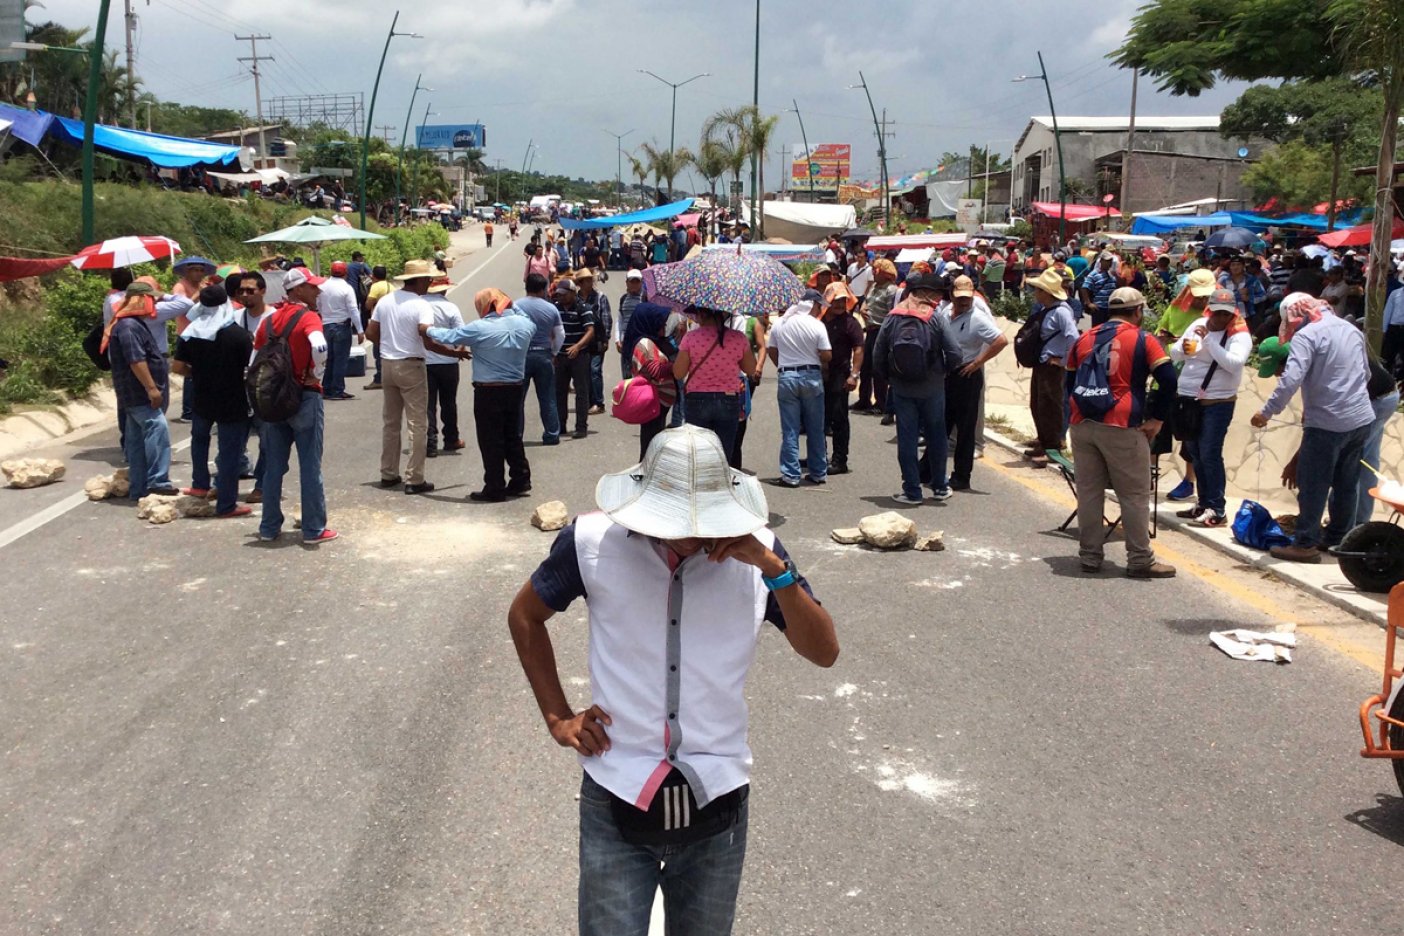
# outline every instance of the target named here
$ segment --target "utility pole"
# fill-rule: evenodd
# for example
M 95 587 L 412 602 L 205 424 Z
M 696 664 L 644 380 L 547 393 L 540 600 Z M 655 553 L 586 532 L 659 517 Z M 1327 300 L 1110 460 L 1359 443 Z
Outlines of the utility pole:
M 1129 216 L 1129 201 L 1131 190 L 1132 157 L 1134 150 L 1134 141 L 1136 121 L 1137 96 L 1139 69 L 1135 68 L 1133 72 L 1133 78 L 1128 129 L 1122 168 L 1122 182 L 1120 196 L 1120 207 L 1123 214 Z
M 495 185 L 496 183 L 495 202 L 501 203 L 500 185 L 501 181 L 501 159 L 497 157 L 496 162 Z
M 392 125 L 377 125 L 373 128 L 380 131 L 384 140 L 388 145 L 391 141 L 391 135 L 394 129 L 397 129 Z
M 815 203 L 816 199 L 813 167 L 814 163 L 814 155 L 810 150 L 801 115 L 796 99 L 792 99 L 793 109 L 797 117 L 805 150 L 805 155 L 810 197 L 810 202 Z
M 236 41 L 249 41 L 251 46 L 251 55 L 247 57 L 240 57 L 237 61 L 250 63 L 253 77 L 256 103 L 256 118 L 258 126 L 258 155 L 255 161 L 255 168 L 259 168 L 259 160 L 266 158 L 267 150 L 265 144 L 265 136 L 261 97 L 259 62 L 264 60 L 271 61 L 275 59 L 271 56 L 260 56 L 257 52 L 257 42 L 261 40 L 266 41 L 271 40 L 271 35 L 255 35 L 241 36 L 235 35 Z
M 782 177 L 781 193 L 784 194 L 788 192 L 788 180 L 791 170 L 789 161 L 790 157 L 790 152 L 788 146 L 781 146 L 781 165 L 785 167 L 785 173 Z
M 863 74 L 859 70 L 860 84 L 849 86 L 850 89 L 861 88 L 865 93 L 873 119 L 878 142 L 881 178 L 880 190 L 883 206 L 884 230 L 890 229 L 890 200 L 888 192 L 888 180 L 886 138 L 896 135 L 887 130 L 889 122 L 884 108 L 880 122 Z
M 752 241 L 759 241 L 763 235 L 763 193 L 757 193 L 760 154 L 752 147 L 751 160 L 752 222 Z M 756 0 L 755 18 L 752 119 L 758 125 L 760 117 L 758 94 L 759 80 L 760 22 L 760 0 Z
M 124 0 L 125 8 L 125 46 L 128 81 L 126 92 L 130 126 L 135 129 L 137 125 L 136 116 L 136 107 L 134 91 L 135 80 L 134 59 L 134 44 L 133 37 L 135 29 L 136 17 L 132 8 L 132 0 Z

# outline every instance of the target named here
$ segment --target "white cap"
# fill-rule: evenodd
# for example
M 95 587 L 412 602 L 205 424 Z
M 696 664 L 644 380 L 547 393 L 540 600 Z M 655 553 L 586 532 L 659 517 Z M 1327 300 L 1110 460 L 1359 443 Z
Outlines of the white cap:
M 642 271 L 635 269 L 630 269 L 626 275 L 626 280 L 642 280 L 643 276 Z

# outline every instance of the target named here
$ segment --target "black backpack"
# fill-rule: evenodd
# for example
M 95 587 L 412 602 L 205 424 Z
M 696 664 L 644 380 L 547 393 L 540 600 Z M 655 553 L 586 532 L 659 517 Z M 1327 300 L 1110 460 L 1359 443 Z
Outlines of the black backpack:
M 1043 308 L 1031 313 L 1021 326 L 1014 339 L 1014 351 L 1017 362 L 1020 366 L 1031 368 L 1038 366 L 1041 362 L 1041 356 L 1047 341 L 1042 335 L 1042 326 L 1050 309 Z
M 900 315 L 895 326 L 889 357 L 889 367 L 891 375 L 905 381 L 914 382 L 924 380 L 932 369 L 932 337 L 930 325 L 916 316 Z
M 95 367 L 103 371 L 111 371 L 111 364 L 108 355 L 101 350 L 106 325 L 100 319 L 97 324 L 92 328 L 82 341 L 82 348 Z
M 250 403 L 256 416 L 266 422 L 282 422 L 291 418 L 300 409 L 304 387 L 294 370 L 292 355 L 288 338 L 307 309 L 301 309 L 292 315 L 281 332 L 273 332 L 271 315 L 264 324 L 267 342 L 256 354 L 246 373 L 245 383 Z

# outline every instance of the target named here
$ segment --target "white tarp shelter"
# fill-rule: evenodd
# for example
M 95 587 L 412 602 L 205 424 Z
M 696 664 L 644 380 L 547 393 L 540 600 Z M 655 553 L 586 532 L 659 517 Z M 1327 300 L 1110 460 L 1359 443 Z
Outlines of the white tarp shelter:
M 856 227 L 857 215 L 853 206 L 802 202 L 764 201 L 763 206 L 766 236 L 783 238 L 797 244 L 807 244 L 822 240 L 829 235 Z M 742 219 L 751 224 L 749 203 L 742 202 Z

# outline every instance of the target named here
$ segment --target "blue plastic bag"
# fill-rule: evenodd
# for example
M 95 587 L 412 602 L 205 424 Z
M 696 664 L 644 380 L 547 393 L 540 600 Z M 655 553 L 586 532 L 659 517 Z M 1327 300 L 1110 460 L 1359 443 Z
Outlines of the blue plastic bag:
M 1272 547 L 1290 545 L 1292 541 L 1264 506 L 1254 501 L 1244 499 L 1234 518 L 1231 527 L 1234 539 L 1241 544 L 1261 550 L 1267 550 Z

